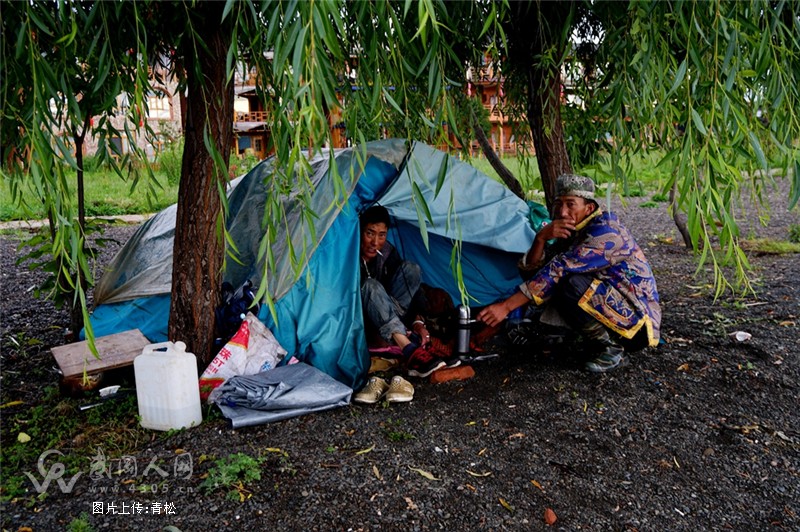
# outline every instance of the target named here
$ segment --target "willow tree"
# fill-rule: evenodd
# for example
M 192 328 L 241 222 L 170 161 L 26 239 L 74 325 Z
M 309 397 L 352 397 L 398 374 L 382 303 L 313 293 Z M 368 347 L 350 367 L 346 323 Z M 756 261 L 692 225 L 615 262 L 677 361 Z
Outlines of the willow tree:
M 44 205 L 49 224 L 49 235 L 29 240 L 30 251 L 27 256 L 49 273 L 40 287 L 59 304 L 66 303 L 71 307 L 70 330 L 80 331 L 86 317 L 86 289 L 92 278 L 89 260 L 96 250 L 88 243 L 89 234 L 100 228 L 87 222 L 85 215 L 83 146 L 88 134 L 94 136 L 101 147 L 110 146 L 98 151 L 98 162 L 110 164 L 120 176 L 141 177 L 140 166 L 132 163 L 143 154 L 137 151 L 131 128 L 118 130 L 109 118 L 120 111 L 117 100 L 120 95 L 134 95 L 138 65 L 134 24 L 111 24 L 107 12 L 122 7 L 83 3 L 44 2 L 34 5 L 28 1 L 4 4 L 0 18 L 2 29 L 2 126 L 3 170 L 12 196 L 22 202 L 22 186 L 34 189 Z M 118 152 L 108 140 L 113 137 L 126 137 L 134 152 L 131 156 Z M 142 106 L 133 105 L 128 110 L 131 123 L 140 122 Z M 76 182 L 70 182 L 69 169 L 75 170 Z
M 514 122 L 527 122 L 531 132 L 547 204 L 552 204 L 556 176 L 604 157 L 612 171 L 609 178 L 625 187 L 633 180 L 630 157 L 654 147 L 666 153 L 659 165 L 670 171 L 663 192 L 673 194 L 672 213 L 685 215 L 687 243 L 698 252 L 699 263 L 712 262 L 718 294 L 728 287 L 748 287 L 748 262 L 739 245 L 738 213 L 743 188 L 753 189 L 756 202 L 748 208 L 764 210 L 762 189 L 771 185 L 770 167 L 777 167 L 792 183 L 788 206 L 794 209 L 800 196 L 800 88 L 800 3 L 767 0 L 682 2 L 656 1 L 624 2 L 600 0 L 583 2 L 541 1 L 482 4 L 484 13 L 496 21 L 492 45 L 481 44 L 478 50 L 490 50 L 496 67 L 505 78 L 506 112 Z M 733 265 L 734 279 L 724 275 L 725 265 Z
M 726 251 L 738 258 L 735 223 L 728 201 L 743 181 L 733 155 L 751 156 L 763 170 L 768 166 L 766 143 L 797 167 L 797 126 L 798 4 L 763 1 L 690 3 L 529 2 L 357 1 L 303 2 L 229 0 L 223 4 L 190 1 L 59 3 L 63 25 L 40 16 L 44 3 L 24 3 L 23 23 L 2 35 L 14 35 L 16 53 L 2 56 L 21 72 L 29 71 L 37 103 L 32 113 L 12 117 L 25 140 L 14 147 L 24 164 L 15 168 L 61 192 L 44 197 L 68 223 L 75 212 L 59 203 L 66 183 L 53 177 L 61 163 L 73 164 L 65 150 L 50 143 L 61 125 L 46 103 L 72 91 L 69 80 L 47 83 L 48 61 L 67 61 L 43 55 L 37 40 L 42 32 L 69 41 L 75 17 L 73 6 L 92 5 L 111 41 L 121 32 L 136 38 L 130 54 L 137 59 L 131 98 L 140 103 L 151 88 L 150 67 L 165 58 L 185 90 L 188 107 L 174 255 L 170 339 L 184 339 L 201 358 L 209 356 L 213 338 L 213 320 L 224 253 L 225 176 L 231 145 L 233 78 L 239 63 L 254 69 L 271 119 L 269 126 L 278 162 L 271 190 L 282 191 L 305 185 L 300 201 L 310 193 L 306 156 L 328 153 L 332 144 L 329 114 L 344 109 L 348 133 L 358 145 L 392 124 L 394 135 L 438 141 L 457 131 L 456 101 L 463 85 L 463 66 L 472 56 L 464 51 L 461 22 L 466 8 L 476 17 L 467 36 L 495 50 L 498 63 L 508 74 L 510 95 L 523 106 L 518 113 L 530 123 L 547 189 L 558 173 L 571 167 L 564 133 L 568 126 L 560 121 L 561 66 L 573 63 L 570 42 L 575 29 L 586 23 L 597 34 L 596 79 L 586 84 L 595 94 L 587 100 L 587 112 L 597 113 L 597 124 L 610 124 L 619 149 L 637 150 L 649 131 L 671 131 L 675 122 L 686 127 L 664 164 L 674 164 L 680 206 L 687 210 L 693 235 L 711 251 L 709 234 L 717 234 Z M 284 219 L 278 197 L 268 198 L 261 249 L 268 277 L 272 239 Z M 64 255 L 79 263 L 83 259 L 82 248 L 67 238 Z M 756 120 L 756 105 L 769 112 L 767 127 Z M 17 94 L 4 85 L 3 96 Z M 235 246 L 229 246 L 231 260 L 235 260 Z M 424 204 L 416 205 L 424 218 Z
M 424 123 L 431 139 L 441 133 L 453 110 L 443 65 L 454 60 L 439 25 L 446 6 L 440 3 L 332 2 L 131 2 L 59 3 L 54 17 L 42 16 L 50 7 L 37 3 L 19 4 L 19 23 L 3 35 L 14 35 L 14 51 L 3 55 L 4 66 L 12 62 L 16 72 L 29 72 L 36 100 L 25 108 L 31 112 L 10 115 L 11 130 L 22 132 L 21 141 L 4 146 L 5 155 L 19 164 L 4 167 L 36 188 L 44 181 L 56 192 L 41 195 L 44 202 L 52 206 L 65 236 L 61 249 L 53 248 L 67 260 L 65 270 L 75 279 L 77 267 L 85 261 L 80 233 L 71 222 L 77 215 L 68 200 L 67 182 L 59 177 L 65 166 L 76 166 L 68 148 L 52 142 L 65 123 L 48 109 L 51 101 L 78 92 L 67 77 L 50 83 L 51 61 L 61 65 L 71 59 L 48 55 L 41 45 L 40 34 L 52 35 L 55 42 L 73 41 L 88 46 L 85 33 L 71 31 L 78 24 L 77 7 L 90 6 L 104 26 L 100 33 L 113 41 L 116 34 L 134 35 L 135 41 L 129 53 L 138 60 L 130 87 L 131 97 L 143 110 L 154 80 L 148 76 L 156 62 L 165 63 L 186 91 L 187 111 L 184 154 L 177 212 L 169 335 L 171 339 L 182 339 L 203 359 L 209 357 L 214 336 L 214 314 L 224 256 L 225 185 L 232 138 L 234 72 L 241 63 L 256 70 L 267 108 L 271 111 L 271 133 L 279 164 L 272 189 L 282 191 L 301 183 L 310 192 L 306 156 L 319 153 L 332 144 L 327 112 L 340 107 L 339 92 L 353 81 L 361 88 L 348 96 L 348 113 L 353 119 L 349 134 L 360 143 L 368 139 L 364 132 L 374 124 L 394 122 L 399 132 L 412 139 Z M 274 229 L 284 221 L 277 196 L 268 200 L 262 251 L 268 265 Z M 4 86 L 4 95 L 15 95 L 15 88 Z M 131 131 L 137 128 L 138 117 L 131 117 Z M 349 71 L 357 73 L 354 80 L 343 77 Z M 118 67 L 113 62 L 104 65 L 114 71 Z M 231 260 L 235 260 L 235 247 L 231 246 Z

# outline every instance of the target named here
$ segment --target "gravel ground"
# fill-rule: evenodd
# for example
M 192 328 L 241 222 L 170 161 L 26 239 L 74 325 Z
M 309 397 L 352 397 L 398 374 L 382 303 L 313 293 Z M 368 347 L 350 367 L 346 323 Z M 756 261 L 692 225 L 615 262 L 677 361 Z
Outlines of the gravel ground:
M 202 426 L 178 433 L 155 433 L 137 428 L 134 400 L 112 410 L 123 421 L 115 436 L 102 432 L 105 405 L 92 417 L 77 408 L 87 400 L 59 399 L 52 414 L 55 427 L 59 417 L 84 416 L 77 430 L 56 443 L 63 456 L 85 456 L 81 477 L 66 491 L 54 479 L 44 495 L 37 495 L 32 479 L 11 495 L 11 480 L 26 471 L 39 483 L 59 456 L 51 455 L 40 468 L 35 460 L 14 464 L 3 451 L 3 530 L 63 530 L 84 512 L 84 521 L 98 530 L 226 530 L 235 529 L 330 530 L 800 530 L 800 348 L 798 344 L 800 260 L 794 255 L 751 255 L 755 294 L 743 299 L 724 296 L 714 302 L 707 267 L 695 276 L 696 262 L 684 248 L 664 208 L 641 208 L 642 199 L 632 199 L 625 207 L 614 201 L 614 209 L 636 236 L 653 265 L 663 303 L 663 345 L 632 356 L 630 366 L 606 375 L 587 375 L 569 353 L 542 357 L 533 350 L 506 350 L 500 359 L 474 364 L 475 378 L 436 385 L 417 379 L 415 399 L 407 404 L 356 405 L 261 426 L 232 431 L 216 411 L 208 409 Z M 8 450 L 32 421 L 34 408 L 45 401 L 45 388 L 59 383 L 49 347 L 62 344 L 66 313 L 34 298 L 32 288 L 41 276 L 15 265 L 16 245 L 28 232 L 2 236 L 2 445 Z M 218 460 L 235 452 L 260 458 L 259 478 L 245 479 L 238 488 L 207 491 L 200 487 Z M 742 234 L 786 239 L 790 226 L 800 224 L 800 214 L 785 209 L 789 183 L 782 179 L 770 194 L 775 208 L 766 228 L 756 223 L 754 216 L 742 220 Z M 117 468 L 109 475 L 92 474 L 89 463 L 100 450 Z M 106 235 L 124 243 L 133 227 L 111 227 Z M 121 447 L 138 468 L 135 474 L 122 466 Z M 731 333 L 747 331 L 753 338 L 739 343 Z M 558 520 L 549 527 L 544 518 L 548 508 Z M 103 253 L 102 263 L 119 247 L 114 243 Z M 192 467 L 175 472 L 174 465 L 182 460 Z M 75 471 L 60 477 L 65 486 Z

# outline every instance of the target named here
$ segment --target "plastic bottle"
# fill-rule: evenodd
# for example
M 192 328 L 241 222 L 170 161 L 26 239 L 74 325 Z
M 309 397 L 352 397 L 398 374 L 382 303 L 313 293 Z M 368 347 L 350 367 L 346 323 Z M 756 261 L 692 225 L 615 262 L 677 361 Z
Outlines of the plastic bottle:
M 163 431 L 190 427 L 201 424 L 202 418 L 196 357 L 191 353 L 187 352 L 185 342 L 167 342 L 145 346 L 141 354 L 134 359 L 134 366 L 138 405 L 141 427 Z

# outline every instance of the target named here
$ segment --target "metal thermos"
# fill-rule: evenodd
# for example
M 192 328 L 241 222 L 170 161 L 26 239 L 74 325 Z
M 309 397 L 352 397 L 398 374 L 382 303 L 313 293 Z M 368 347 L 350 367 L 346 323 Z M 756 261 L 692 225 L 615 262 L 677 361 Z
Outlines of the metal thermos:
M 470 306 L 458 305 L 458 319 L 457 342 L 457 352 L 460 354 L 468 354 L 470 350 L 470 334 L 472 321 L 470 318 Z

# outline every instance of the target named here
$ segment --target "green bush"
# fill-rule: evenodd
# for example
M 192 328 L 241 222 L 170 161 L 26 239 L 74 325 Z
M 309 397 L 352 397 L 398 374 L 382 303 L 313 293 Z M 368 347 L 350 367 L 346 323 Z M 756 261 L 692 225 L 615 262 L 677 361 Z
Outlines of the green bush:
M 791 224 L 789 230 L 789 241 L 793 243 L 800 243 L 800 225 L 796 224 Z
M 103 166 L 101 161 L 99 157 L 95 155 L 89 155 L 83 157 L 83 168 L 85 173 L 95 172 L 99 170 Z
M 157 160 L 160 170 L 167 178 L 168 184 L 173 185 L 178 184 L 180 180 L 183 151 L 184 148 L 183 141 L 177 143 L 173 143 L 167 146 L 159 155 Z

